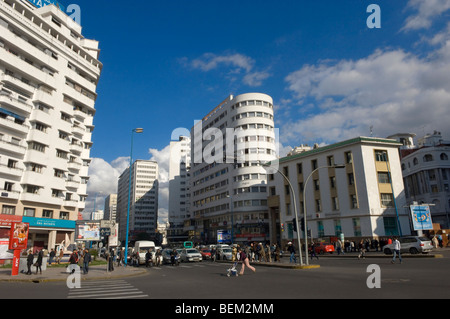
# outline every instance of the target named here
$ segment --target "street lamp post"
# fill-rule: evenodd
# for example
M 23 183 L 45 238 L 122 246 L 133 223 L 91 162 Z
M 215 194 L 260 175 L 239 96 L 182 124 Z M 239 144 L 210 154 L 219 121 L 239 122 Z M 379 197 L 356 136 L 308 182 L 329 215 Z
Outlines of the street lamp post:
M 303 189 L 303 221 L 304 225 L 303 226 L 304 230 L 305 244 L 305 249 L 306 265 L 309 265 L 308 256 L 308 245 L 307 232 L 306 201 L 306 194 L 307 184 L 310 179 L 313 175 L 316 172 L 321 169 L 326 168 L 345 168 L 345 165 L 341 164 L 335 164 L 337 165 L 319 167 L 312 171 L 311 173 L 306 180 Z
M 127 264 L 128 247 L 129 231 L 129 222 L 131 194 L 131 176 L 132 172 L 133 156 L 133 139 L 134 133 L 143 133 L 143 129 L 141 128 L 137 128 L 132 130 L 131 135 L 131 150 L 130 155 L 129 176 L 129 183 L 128 194 L 127 215 L 127 222 L 126 233 L 125 248 L 124 261 L 125 267 Z

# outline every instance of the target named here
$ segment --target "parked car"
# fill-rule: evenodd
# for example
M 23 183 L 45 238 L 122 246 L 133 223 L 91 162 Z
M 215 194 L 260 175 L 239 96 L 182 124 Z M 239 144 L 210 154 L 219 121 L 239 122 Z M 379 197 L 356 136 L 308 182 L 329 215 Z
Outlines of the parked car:
M 211 259 L 211 250 L 207 248 L 204 248 L 200 250 L 200 254 L 202 255 L 203 260 L 207 260 Z
M 202 261 L 202 256 L 198 250 L 194 248 L 190 248 L 188 249 L 183 249 L 180 255 L 181 259 L 181 261 L 187 262 L 196 261 Z
M 401 247 L 400 253 L 409 253 L 413 254 L 426 253 L 432 251 L 433 247 L 431 240 L 425 237 L 413 236 L 406 236 L 404 237 L 400 237 L 399 240 Z M 394 248 L 394 243 L 383 246 L 382 250 L 385 254 L 390 255 L 388 254 L 393 254 Z
M 216 251 L 217 260 L 232 260 L 232 251 L 230 247 L 228 246 L 221 246 L 223 247 L 218 247 Z
M 323 255 L 323 254 L 328 253 L 332 254 L 335 250 L 334 245 L 333 245 L 329 243 L 325 243 L 321 242 L 322 243 L 317 243 L 314 245 L 315 253 Z M 308 249 L 311 251 L 311 248 Z

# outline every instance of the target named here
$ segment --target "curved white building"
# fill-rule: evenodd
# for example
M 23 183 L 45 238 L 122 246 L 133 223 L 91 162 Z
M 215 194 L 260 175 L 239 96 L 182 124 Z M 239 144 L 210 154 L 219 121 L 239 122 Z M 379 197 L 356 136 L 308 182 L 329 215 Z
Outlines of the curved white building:
M 273 99 L 266 94 L 256 93 L 249 93 L 236 96 L 230 96 L 194 126 L 191 132 L 191 211 L 196 221 L 195 226 L 196 240 L 209 243 L 217 243 L 220 232 L 228 232 L 229 240 L 235 243 L 254 241 L 264 241 L 269 239 L 269 218 L 267 208 L 267 172 L 259 163 L 272 161 L 277 157 L 276 144 L 277 135 L 274 125 Z

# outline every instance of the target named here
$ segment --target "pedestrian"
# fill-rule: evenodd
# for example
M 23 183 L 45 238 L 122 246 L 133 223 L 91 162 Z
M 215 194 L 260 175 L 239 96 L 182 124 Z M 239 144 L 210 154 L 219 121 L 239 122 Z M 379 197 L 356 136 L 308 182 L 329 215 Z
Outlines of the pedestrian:
M 39 269 L 40 273 L 41 275 L 42 273 L 42 268 L 41 268 L 43 260 L 43 249 L 39 251 L 36 263 L 35 262 L 36 269 L 36 273 L 37 275 Z
M 267 243 L 266 246 L 266 261 L 270 263 L 272 262 L 272 254 L 271 247 L 269 243 Z
M 49 265 L 52 265 L 53 261 L 54 257 L 55 259 L 56 254 L 54 250 L 55 249 L 51 249 L 51 251 L 49 255 L 49 262 L 48 260 Z
M 256 272 L 256 269 L 252 266 L 250 265 L 248 257 L 242 249 L 240 248 L 239 250 L 240 260 L 242 263 L 242 267 L 240 273 L 241 277 L 243 275 L 245 270 L 245 266 L 246 266 L 254 272 Z
M 437 249 L 437 248 L 439 244 L 439 242 L 436 236 L 435 235 L 432 239 L 432 243 L 433 243 L 435 249 Z
M 148 250 L 145 256 L 145 260 L 146 268 L 154 266 L 153 265 L 152 254 L 150 250 Z
M 83 258 L 83 272 L 84 274 L 88 274 L 89 268 L 89 264 L 91 261 L 91 255 L 88 249 L 85 249 L 84 255 Z
M 264 247 L 262 243 L 259 243 L 259 261 L 262 262 L 262 261 L 266 261 L 266 256 Z
M 233 246 L 232 249 L 232 259 L 233 263 L 235 261 L 237 261 L 237 250 L 236 246 Z
M 362 256 L 362 258 L 365 259 L 365 253 L 366 249 L 365 251 L 364 241 L 362 239 L 359 244 L 359 253 L 358 258 L 359 260 Z
M 60 264 L 64 256 L 64 247 L 61 246 L 60 249 L 59 256 L 57 260 L 57 263 Z
M 281 262 L 280 258 L 281 254 L 280 248 L 278 244 L 275 244 L 275 261 Z
M 75 248 L 69 258 L 69 264 L 72 265 L 76 265 L 78 263 L 78 259 L 79 257 L 76 249 Z M 72 268 L 72 273 L 76 272 L 75 271 L 75 268 Z
M 156 267 L 159 267 L 161 262 L 162 254 L 162 253 L 160 249 L 158 249 L 155 254 L 156 258 Z
M 214 246 L 211 250 L 211 261 L 213 261 L 213 263 L 216 259 L 216 250 Z
M 178 253 L 177 253 L 176 249 L 173 249 L 170 255 L 171 257 L 171 264 L 173 267 L 176 263 L 176 258 Z
M 25 274 L 30 275 L 32 274 L 31 269 L 32 264 L 33 266 L 34 256 L 31 249 L 28 251 L 27 262 L 27 273 Z
M 311 262 L 313 259 L 313 257 L 316 257 L 317 260 L 319 260 L 319 258 L 316 253 L 315 247 L 315 243 L 313 241 L 311 245 L 311 250 L 310 254 L 311 256 Z
M 292 243 L 293 242 L 288 242 L 288 250 L 290 253 L 290 263 L 297 263 L 297 260 L 295 254 L 295 248 Z
M 336 243 L 336 247 L 337 253 L 339 256 L 341 253 L 344 254 L 342 247 L 342 242 L 339 238 Z
M 395 263 L 396 255 L 398 255 L 400 263 L 402 263 L 402 259 L 400 251 L 401 250 L 401 246 L 400 242 L 396 236 L 393 241 L 393 250 L 394 248 L 393 258 L 391 262 L 393 264 Z

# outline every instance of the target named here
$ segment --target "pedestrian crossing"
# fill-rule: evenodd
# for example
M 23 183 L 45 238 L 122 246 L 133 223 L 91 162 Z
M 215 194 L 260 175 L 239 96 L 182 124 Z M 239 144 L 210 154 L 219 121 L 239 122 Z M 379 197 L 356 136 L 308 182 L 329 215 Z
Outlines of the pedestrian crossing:
M 68 299 L 125 299 L 148 298 L 149 296 L 125 281 L 126 280 L 110 280 L 108 281 L 83 281 L 80 289 L 71 289 L 68 295 Z

